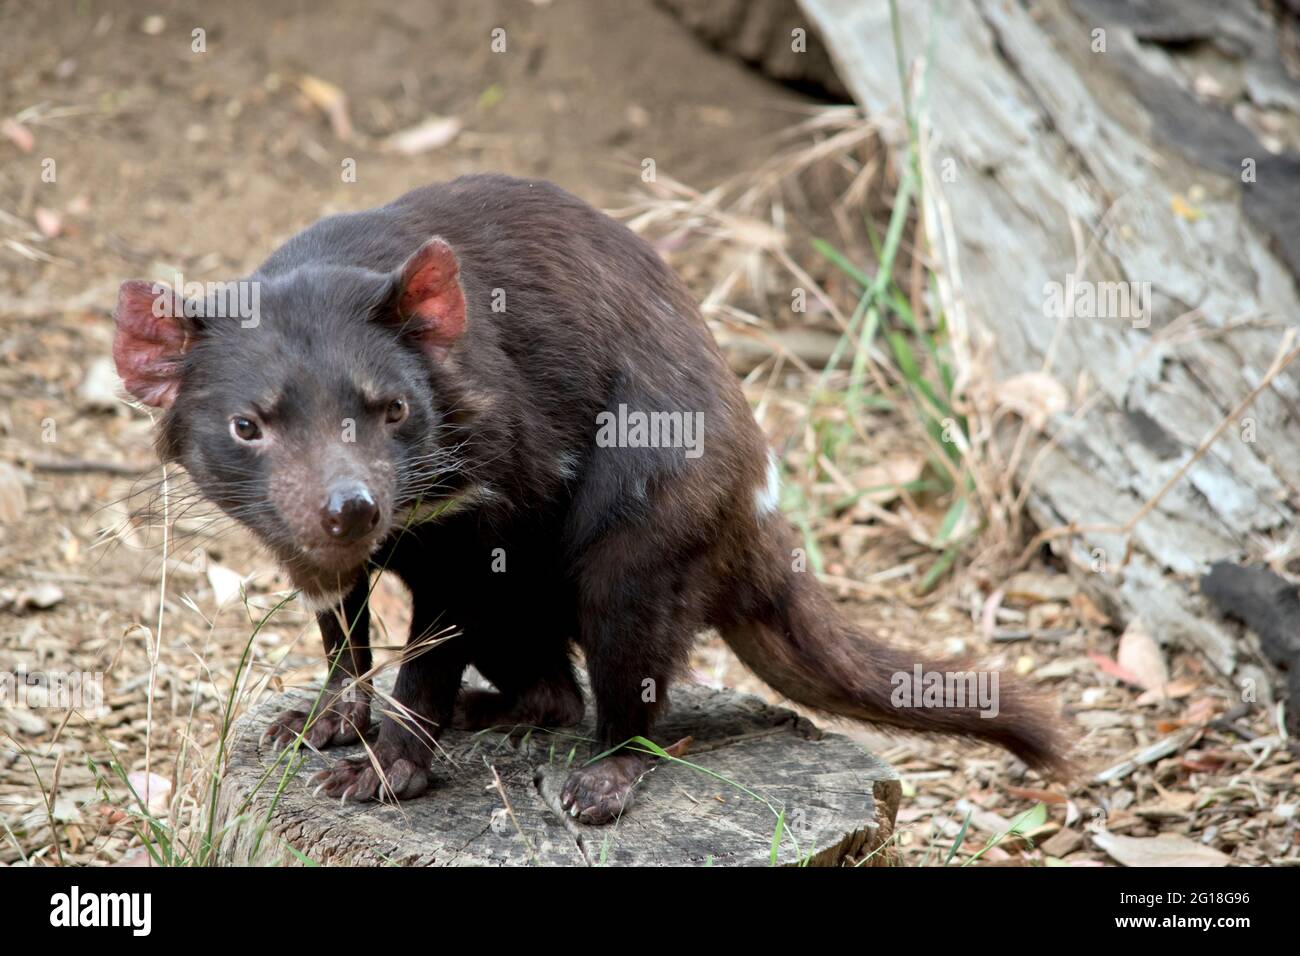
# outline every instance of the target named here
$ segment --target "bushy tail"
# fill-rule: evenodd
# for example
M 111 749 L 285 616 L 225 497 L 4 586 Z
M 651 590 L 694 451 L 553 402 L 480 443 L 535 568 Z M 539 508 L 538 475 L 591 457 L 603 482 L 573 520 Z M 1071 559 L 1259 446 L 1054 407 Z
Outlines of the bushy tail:
M 1050 777 L 1065 778 L 1071 775 L 1069 748 L 1048 708 L 1025 685 L 1005 673 L 981 671 L 963 662 L 924 659 L 918 654 L 886 645 L 845 620 L 811 572 L 800 573 L 780 568 L 762 589 L 774 599 L 761 602 L 768 610 L 720 628 L 727 643 L 750 669 L 775 689 L 793 701 L 814 710 L 901 729 L 976 738 L 1000 745 Z M 916 680 L 918 664 L 924 678 L 918 687 Z M 942 681 L 937 693 L 932 674 Z M 981 679 L 984 695 L 975 693 Z

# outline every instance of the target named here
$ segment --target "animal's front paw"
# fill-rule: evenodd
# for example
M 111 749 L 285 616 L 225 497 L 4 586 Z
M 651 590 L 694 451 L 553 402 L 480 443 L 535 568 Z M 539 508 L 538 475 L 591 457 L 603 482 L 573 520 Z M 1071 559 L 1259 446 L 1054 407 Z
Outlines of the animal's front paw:
M 594 764 L 574 770 L 566 781 L 560 795 L 561 806 L 569 815 L 585 824 L 605 824 L 617 818 L 631 805 L 636 784 L 649 767 L 645 757 L 631 754 L 617 754 L 600 760 Z
M 288 710 L 277 715 L 267 728 L 262 740 L 271 742 L 277 750 L 290 746 L 299 736 L 311 747 L 317 749 L 355 744 L 365 736 L 370 726 L 371 707 L 368 697 L 347 698 L 339 695 L 332 703 L 324 704 L 313 717 L 307 710 Z
M 315 775 L 310 782 L 318 785 L 317 791 L 344 800 L 393 802 L 418 796 L 428 789 L 430 781 L 429 758 L 414 753 L 413 749 L 381 741 L 364 756 L 339 761 L 334 766 Z

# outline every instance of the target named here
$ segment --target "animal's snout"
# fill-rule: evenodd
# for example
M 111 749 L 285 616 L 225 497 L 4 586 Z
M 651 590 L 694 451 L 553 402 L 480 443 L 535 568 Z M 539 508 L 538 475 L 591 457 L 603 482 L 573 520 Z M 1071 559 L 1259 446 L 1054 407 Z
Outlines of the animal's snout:
M 340 543 L 350 543 L 359 540 L 374 530 L 380 520 L 380 510 L 371 492 L 365 485 L 358 482 L 349 482 L 331 488 L 321 515 L 322 527 L 331 538 Z

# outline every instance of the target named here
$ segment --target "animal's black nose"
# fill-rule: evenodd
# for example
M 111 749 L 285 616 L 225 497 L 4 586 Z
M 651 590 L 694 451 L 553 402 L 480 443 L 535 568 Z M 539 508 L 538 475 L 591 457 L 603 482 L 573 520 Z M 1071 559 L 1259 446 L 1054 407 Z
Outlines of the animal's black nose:
M 322 511 L 322 526 L 331 537 L 341 542 L 353 542 L 363 537 L 375 528 L 379 520 L 379 509 L 368 489 L 360 483 L 351 483 L 331 489 L 326 505 Z

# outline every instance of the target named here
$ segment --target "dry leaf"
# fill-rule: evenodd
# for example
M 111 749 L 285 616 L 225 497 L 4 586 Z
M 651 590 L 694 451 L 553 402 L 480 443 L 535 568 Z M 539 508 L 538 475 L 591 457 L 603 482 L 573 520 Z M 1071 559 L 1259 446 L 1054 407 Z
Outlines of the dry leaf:
M 1024 606 L 1043 603 L 1051 601 L 1068 602 L 1075 596 L 1078 590 L 1077 584 L 1067 575 L 1035 572 L 1021 572 L 1009 579 L 1003 587 L 1007 603 Z
M 1219 701 L 1212 697 L 1202 697 L 1193 702 L 1188 706 L 1184 716 L 1184 724 L 1196 724 L 1207 723 L 1214 718 L 1219 709 Z
M 1145 691 L 1137 699 L 1135 703 L 1139 706 L 1145 706 L 1168 700 L 1177 700 L 1189 696 L 1198 689 L 1199 684 L 1189 679 L 1179 679 Z
M 1046 602 L 1040 604 L 1036 604 L 1029 608 L 1026 617 L 1027 628 L 1032 632 L 1052 630 L 1073 622 L 1067 612 L 1067 605 L 1060 602 Z
M 324 112 L 329 119 L 335 135 L 343 142 L 352 139 L 352 129 L 347 108 L 347 97 L 341 89 L 332 83 L 306 73 L 298 81 L 299 88 L 309 101 Z
M 1041 431 L 1052 416 L 1064 410 L 1068 404 L 1067 390 L 1054 377 L 1042 372 L 1028 372 L 997 383 L 994 388 L 994 398 L 999 408 L 1008 410 L 1018 415 L 1035 430 Z
M 1170 790 L 1161 786 L 1158 781 L 1152 779 L 1152 786 L 1160 796 L 1163 803 L 1184 812 L 1190 810 L 1197 801 L 1198 796 L 1195 792 L 1175 790 Z
M 1085 592 L 1079 591 L 1070 598 L 1070 603 L 1080 621 L 1086 625 L 1096 627 L 1102 627 L 1110 624 L 1110 619 Z
M 82 814 L 75 800 L 66 796 L 61 796 L 56 798 L 51 809 L 51 815 L 56 822 L 71 824 L 76 824 L 84 822 Z
M 1129 867 L 1213 867 L 1226 866 L 1231 859 L 1220 851 L 1175 834 L 1165 834 L 1149 838 L 1127 837 L 1104 831 L 1092 835 L 1093 842 L 1119 863 Z
M 1140 679 L 1113 660 L 1100 653 L 1090 652 L 1088 656 L 1102 672 L 1123 682 L 1136 686 L 1141 686 Z
M 448 145 L 458 136 L 462 128 L 462 121 L 456 117 L 432 117 L 419 124 L 390 136 L 385 142 L 386 149 L 405 155 L 415 155 Z
M 1060 858 L 1072 853 L 1081 848 L 1083 841 L 1083 836 L 1075 830 L 1063 829 L 1038 845 L 1044 855 Z
M 1038 679 L 1043 680 L 1069 677 L 1082 670 L 1087 669 L 1089 659 L 1081 657 L 1071 657 L 1069 658 L 1060 658 L 1050 661 L 1037 669 L 1035 675 Z
M 207 570 L 207 576 L 209 583 L 213 590 L 216 603 L 218 607 L 222 607 L 230 601 L 238 597 L 246 578 L 238 573 L 214 562 L 209 562 Z
M 1189 756 L 1185 755 L 1180 757 L 1179 764 L 1182 768 L 1193 772 L 1210 773 L 1215 773 L 1222 769 L 1227 761 L 1220 756 L 1214 755 L 1205 755 Z
M 168 807 L 172 789 L 171 781 L 155 773 L 136 771 L 128 774 L 128 780 L 136 795 L 147 807 L 150 813 L 157 815 L 163 813 Z
M 1028 788 L 1009 785 L 1004 784 L 1002 788 L 1008 794 L 1022 799 L 1046 803 L 1052 805 L 1065 805 L 1069 799 L 1063 794 L 1053 791 L 1036 788 Z
M 881 506 L 889 504 L 898 497 L 900 487 L 916 481 L 920 478 L 924 465 L 924 458 L 917 456 L 898 456 L 874 463 L 854 473 L 853 478 L 855 487 L 863 490 L 861 499 Z
M 44 207 L 36 207 L 34 211 L 34 219 L 38 229 L 46 238 L 56 238 L 62 233 L 62 216 L 57 212 Z
M 1168 672 L 1163 653 L 1158 644 L 1151 635 L 1141 617 L 1135 617 L 1121 636 L 1117 656 L 1117 664 L 1136 679 L 1136 684 L 1146 690 L 1163 687 L 1169 680 Z
M 51 583 L 42 583 L 25 588 L 19 592 L 14 601 L 14 610 L 19 611 L 30 609 L 46 610 L 53 607 L 64 599 L 65 595 L 62 589 Z
M 136 848 L 127 853 L 123 858 L 110 865 L 114 867 L 148 867 L 152 866 L 151 858 L 147 850 L 143 848 Z
M 22 476 L 17 468 L 5 462 L 0 462 L 0 524 L 13 524 L 19 521 L 26 511 L 26 494 Z
M 680 759 L 687 754 L 694 743 L 694 736 L 687 736 L 664 748 L 665 753 Z
M 981 610 L 980 621 L 981 632 L 986 640 L 991 640 L 996 629 L 997 613 L 1005 596 L 1005 589 L 999 588 L 988 597 Z
M 78 397 L 84 405 L 90 408 L 102 410 L 114 410 L 123 404 L 119 399 L 121 384 L 113 359 L 101 356 L 90 363 L 77 390 Z
M 0 134 L 14 144 L 22 153 L 30 153 L 34 147 L 34 138 L 30 130 L 13 118 L 7 118 L 0 122 Z

